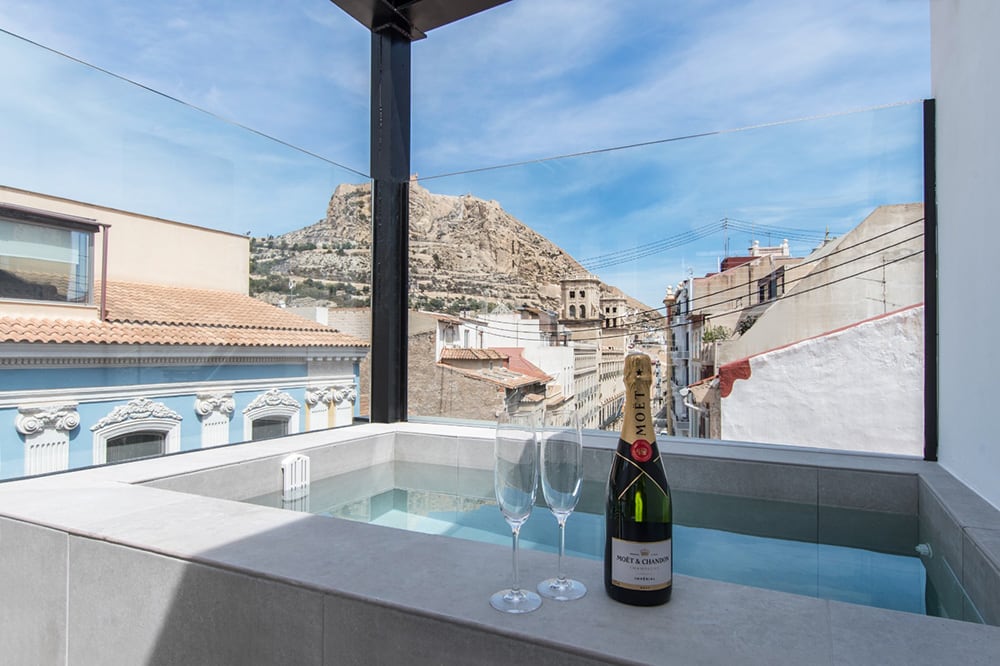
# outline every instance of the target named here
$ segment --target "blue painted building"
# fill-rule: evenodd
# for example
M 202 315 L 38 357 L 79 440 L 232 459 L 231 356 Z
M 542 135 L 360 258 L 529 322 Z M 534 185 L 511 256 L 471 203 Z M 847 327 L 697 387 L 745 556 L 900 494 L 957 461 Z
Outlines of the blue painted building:
M 365 342 L 247 296 L 249 247 L 244 237 L 0 187 L 0 478 L 10 478 L 185 451 L 350 424 L 359 412 L 359 365 L 369 349 Z

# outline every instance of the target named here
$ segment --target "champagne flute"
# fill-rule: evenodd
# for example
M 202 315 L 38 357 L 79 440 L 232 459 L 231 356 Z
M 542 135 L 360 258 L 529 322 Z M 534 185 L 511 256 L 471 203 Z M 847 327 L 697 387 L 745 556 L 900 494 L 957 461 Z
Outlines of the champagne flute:
M 497 610 L 513 613 L 523 613 L 532 611 L 540 607 L 541 599 L 537 593 L 520 589 L 518 577 L 518 542 L 520 528 L 530 515 L 535 500 L 538 477 L 536 430 L 534 414 L 502 414 L 498 419 L 496 430 L 494 488 L 499 507 L 505 519 L 511 528 L 513 537 L 512 584 L 510 588 L 501 590 L 491 596 L 490 603 Z
M 582 487 L 582 434 L 578 411 L 571 406 L 560 410 L 546 413 L 544 426 L 541 435 L 541 472 L 543 495 L 559 526 L 559 554 L 557 576 L 543 581 L 537 587 L 539 594 L 547 598 L 562 601 L 579 599 L 586 594 L 586 586 L 579 581 L 565 577 L 563 566 L 565 547 L 565 523 L 577 505 Z

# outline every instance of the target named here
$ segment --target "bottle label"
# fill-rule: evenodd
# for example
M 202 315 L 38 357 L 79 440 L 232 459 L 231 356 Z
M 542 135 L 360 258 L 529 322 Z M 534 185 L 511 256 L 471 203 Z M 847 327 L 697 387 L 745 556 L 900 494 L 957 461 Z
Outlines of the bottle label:
M 612 538 L 611 543 L 612 559 L 611 574 L 612 584 L 619 587 L 636 590 L 660 590 L 672 586 L 672 540 L 653 542 L 635 542 Z

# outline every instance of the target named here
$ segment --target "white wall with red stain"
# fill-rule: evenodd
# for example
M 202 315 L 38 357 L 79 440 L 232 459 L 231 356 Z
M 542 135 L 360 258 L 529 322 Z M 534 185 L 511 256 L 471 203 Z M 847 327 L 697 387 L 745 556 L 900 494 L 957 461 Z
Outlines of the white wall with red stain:
M 923 421 L 924 307 L 916 306 L 863 322 L 853 326 L 750 357 L 748 379 L 735 379 L 727 396 L 723 385 L 721 404 L 722 439 L 834 449 L 922 456 L 924 445 Z

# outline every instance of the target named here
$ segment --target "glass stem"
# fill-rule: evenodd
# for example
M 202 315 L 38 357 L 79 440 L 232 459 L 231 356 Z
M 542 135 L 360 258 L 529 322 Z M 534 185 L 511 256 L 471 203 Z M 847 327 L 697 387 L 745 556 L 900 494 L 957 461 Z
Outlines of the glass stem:
M 566 579 L 563 568 L 563 559 L 565 547 L 565 519 L 561 519 L 558 521 L 559 527 L 559 532 L 560 536 L 557 573 L 557 579 L 559 583 L 563 583 Z
M 513 537 L 512 541 L 513 545 L 512 554 L 512 567 L 513 577 L 511 589 L 515 594 L 519 592 L 518 555 L 519 527 L 512 528 Z

